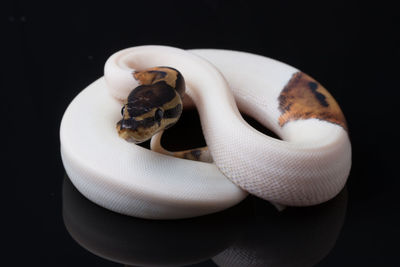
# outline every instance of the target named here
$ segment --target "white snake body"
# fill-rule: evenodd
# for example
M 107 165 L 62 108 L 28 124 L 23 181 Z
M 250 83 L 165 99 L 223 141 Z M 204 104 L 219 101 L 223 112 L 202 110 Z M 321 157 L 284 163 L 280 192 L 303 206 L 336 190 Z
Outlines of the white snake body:
M 221 50 L 185 50 L 160 46 L 142 46 L 123 50 L 111 56 L 105 66 L 105 78 L 99 79 L 79 94 L 68 107 L 63 118 L 60 132 L 62 157 L 66 171 L 78 190 L 91 200 L 102 206 L 120 213 L 146 218 L 165 219 L 192 217 L 222 210 L 239 202 L 250 193 L 279 205 L 302 206 L 318 204 L 333 198 L 345 185 L 351 166 L 351 147 L 344 119 L 340 116 L 323 117 L 329 112 L 313 113 L 309 111 L 302 113 L 296 110 L 298 93 L 287 85 L 293 83 L 299 70 L 269 58 L 241 52 Z M 168 66 L 178 69 L 185 79 L 187 86 L 186 92 L 196 105 L 200 116 L 204 137 L 214 160 L 214 164 L 180 159 L 153 152 L 119 138 L 114 127 L 120 116 L 121 102 L 138 83 L 131 77 L 134 70 L 149 68 L 156 66 Z M 312 105 L 320 104 L 328 110 L 337 105 L 329 94 L 311 81 L 310 86 L 312 92 L 318 99 L 310 100 Z M 277 134 L 283 140 L 278 140 L 260 133 L 246 123 L 239 113 L 239 109 L 254 118 Z M 282 92 L 288 95 L 283 99 Z

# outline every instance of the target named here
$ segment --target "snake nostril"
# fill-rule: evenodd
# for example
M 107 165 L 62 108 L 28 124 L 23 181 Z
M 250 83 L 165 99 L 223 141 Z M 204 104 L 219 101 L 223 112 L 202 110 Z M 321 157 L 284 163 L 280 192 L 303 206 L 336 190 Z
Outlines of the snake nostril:
M 121 122 L 121 129 L 125 129 L 134 130 L 136 129 L 138 125 L 137 121 L 131 118 L 129 119 L 122 119 Z
M 126 129 L 126 125 L 125 120 L 122 120 L 119 122 L 120 126 L 121 131 L 122 129 Z

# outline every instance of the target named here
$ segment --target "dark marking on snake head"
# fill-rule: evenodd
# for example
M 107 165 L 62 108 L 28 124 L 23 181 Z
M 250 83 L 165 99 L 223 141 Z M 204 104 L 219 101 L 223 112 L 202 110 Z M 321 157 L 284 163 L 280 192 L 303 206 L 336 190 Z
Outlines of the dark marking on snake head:
M 140 124 L 138 125 L 141 126 L 145 128 L 148 128 L 152 126 L 157 123 L 158 124 L 160 123 L 156 121 L 155 122 L 154 117 L 149 117 L 141 120 L 136 121 Z
M 156 123 L 160 124 L 158 123 L 160 122 L 156 121 L 153 117 L 148 117 L 141 120 L 136 120 L 135 118 L 123 119 L 119 122 L 119 123 L 121 130 L 130 130 L 134 131 L 138 129 L 139 127 L 148 128 L 152 126 Z
M 161 81 L 151 85 L 141 85 L 135 88 L 129 95 L 127 101 L 127 106 L 130 117 L 136 117 L 144 114 L 150 111 L 154 108 L 162 106 L 166 102 L 171 101 L 176 95 L 175 90 L 165 82 Z
M 161 123 L 162 118 L 163 120 L 164 114 L 163 109 L 162 111 L 159 107 L 155 112 L 154 117 L 154 121 L 160 125 Z
M 120 126 L 121 130 L 136 130 L 139 125 L 135 119 L 131 118 L 127 119 L 123 119 L 119 122 L 118 123 Z
M 182 106 L 181 104 L 177 104 L 175 107 L 168 109 L 164 111 L 164 118 L 176 118 L 180 116 L 182 112 Z

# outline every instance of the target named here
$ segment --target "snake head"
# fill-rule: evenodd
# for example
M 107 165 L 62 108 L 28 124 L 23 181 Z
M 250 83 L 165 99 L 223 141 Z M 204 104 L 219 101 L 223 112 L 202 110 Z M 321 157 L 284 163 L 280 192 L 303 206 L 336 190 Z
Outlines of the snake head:
M 162 124 L 162 121 L 164 117 L 164 111 L 160 108 L 155 108 L 151 110 L 146 112 L 146 116 L 138 118 L 139 117 L 130 117 L 128 109 L 126 104 L 122 109 L 123 119 L 118 122 L 116 126 L 119 136 L 129 142 L 132 142 L 136 144 L 141 143 L 149 139 L 157 132 L 164 128 Z
M 128 97 L 127 102 L 122 108 L 122 120 L 119 121 L 116 126 L 119 136 L 126 140 L 137 144 L 148 140 L 156 133 L 171 126 L 177 122 L 182 112 L 182 101 L 179 92 L 164 81 L 160 81 L 150 85 L 140 85 L 133 90 Z

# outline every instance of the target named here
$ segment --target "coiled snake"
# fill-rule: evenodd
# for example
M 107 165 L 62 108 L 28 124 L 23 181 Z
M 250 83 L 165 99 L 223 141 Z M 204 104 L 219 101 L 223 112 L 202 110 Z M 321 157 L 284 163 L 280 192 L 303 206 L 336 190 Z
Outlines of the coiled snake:
M 165 219 L 192 217 L 219 211 L 238 203 L 250 193 L 279 205 L 302 206 L 318 204 L 333 198 L 345 185 L 351 166 L 351 148 L 345 119 L 337 103 L 327 90 L 311 77 L 288 65 L 268 58 L 243 52 L 209 49 L 188 51 L 164 46 L 140 46 L 119 51 L 110 57 L 105 64 L 105 76 L 89 86 L 74 99 L 65 112 L 61 125 L 60 133 L 62 158 L 68 176 L 82 194 L 99 205 L 120 213 L 146 218 Z M 181 98 L 184 94 L 185 82 L 187 95 L 195 104 L 200 116 L 203 132 L 213 163 L 183 159 L 157 153 L 125 141 L 143 141 L 156 132 L 152 145 L 159 152 L 171 154 L 160 146 L 161 130 L 172 125 L 179 116 L 182 108 Z M 278 135 L 282 140 L 263 135 L 247 124 L 240 114 L 239 109 L 255 119 Z M 203 150 L 198 150 L 192 158 L 203 158 Z M 187 158 L 188 151 L 172 155 Z M 203 161 L 211 161 L 206 155 Z

